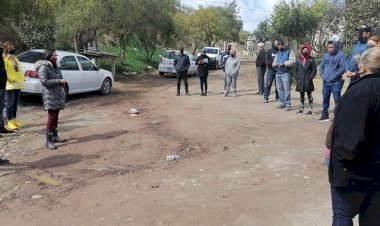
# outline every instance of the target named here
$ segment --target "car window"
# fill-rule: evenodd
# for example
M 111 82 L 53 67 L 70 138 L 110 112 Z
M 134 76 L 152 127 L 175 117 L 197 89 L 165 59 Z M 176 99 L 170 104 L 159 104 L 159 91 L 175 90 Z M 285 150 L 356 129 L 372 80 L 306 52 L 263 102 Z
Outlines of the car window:
M 83 72 L 84 71 L 93 71 L 97 70 L 95 65 L 92 62 L 85 58 L 80 56 L 77 56 L 78 59 L 80 64 L 81 64 Z
M 31 51 L 27 51 L 17 56 L 20 62 L 30 63 L 34 63 L 38 61 L 39 60 L 44 60 L 44 54 L 43 52 Z
M 165 58 L 170 59 L 174 59 L 177 54 L 177 53 L 173 51 L 171 52 L 165 52 L 164 57 Z
M 79 70 L 79 67 L 76 60 L 74 56 L 66 56 L 62 58 L 60 62 L 60 69 L 63 70 Z
M 206 49 L 208 48 L 204 49 L 205 53 L 208 54 L 206 53 L 213 54 L 218 54 L 218 50 L 216 49 Z

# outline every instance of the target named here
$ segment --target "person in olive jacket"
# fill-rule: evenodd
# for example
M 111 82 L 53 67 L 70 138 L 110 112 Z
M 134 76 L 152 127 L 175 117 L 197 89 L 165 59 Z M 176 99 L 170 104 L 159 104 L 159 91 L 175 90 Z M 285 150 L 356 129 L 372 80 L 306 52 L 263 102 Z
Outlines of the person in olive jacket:
M 200 79 L 201 96 L 207 96 L 208 82 L 207 84 L 208 70 L 210 59 L 206 54 L 204 50 L 202 50 L 201 55 L 197 57 L 195 64 L 198 65 L 197 72 L 198 75 Z
M 301 58 L 297 60 L 294 66 L 295 77 L 296 83 L 296 91 L 300 92 L 300 108 L 297 114 L 301 114 L 304 112 L 305 92 L 306 92 L 308 97 L 309 105 L 310 110 L 305 115 L 309 116 L 313 115 L 313 102 L 312 91 L 314 91 L 314 87 L 313 80 L 316 75 L 317 71 L 317 66 L 315 60 L 311 55 L 311 47 L 306 44 L 301 48 L 300 54 Z
M 48 118 L 46 128 L 46 147 L 51 150 L 56 149 L 55 142 L 66 142 L 66 140 L 59 137 L 57 129 L 58 123 L 58 117 L 60 110 L 63 110 L 65 106 L 66 94 L 64 88 L 66 81 L 64 80 L 61 72 L 57 66 L 57 56 L 56 51 L 48 48 L 45 52 L 45 60 L 36 62 L 35 67 L 38 72 L 39 77 L 43 87 L 42 90 L 43 102 L 44 110 L 48 112 Z
M 359 214 L 359 225 L 364 226 L 372 226 L 379 225 L 380 219 L 380 104 L 380 47 L 375 47 L 365 51 L 361 56 L 359 67 L 360 78 L 351 82 L 345 93 L 336 106 L 331 134 L 331 149 L 329 169 L 329 178 L 331 193 L 333 216 L 333 221 L 332 225 L 353 225 L 353 218 Z

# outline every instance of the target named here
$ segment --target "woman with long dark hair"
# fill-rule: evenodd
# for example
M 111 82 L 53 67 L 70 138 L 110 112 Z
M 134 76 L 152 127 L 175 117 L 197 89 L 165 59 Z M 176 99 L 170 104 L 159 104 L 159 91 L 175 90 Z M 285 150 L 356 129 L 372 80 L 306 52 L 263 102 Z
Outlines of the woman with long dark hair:
M 45 52 L 45 60 L 36 62 L 35 67 L 38 72 L 43 89 L 42 90 L 44 110 L 48 112 L 48 118 L 46 128 L 46 147 L 51 150 L 56 149 L 55 142 L 65 142 L 66 140 L 59 137 L 57 129 L 59 112 L 64 109 L 66 96 L 64 89 L 66 82 L 63 78 L 62 74 L 57 65 L 57 55 L 55 50 L 51 49 L 47 49 Z

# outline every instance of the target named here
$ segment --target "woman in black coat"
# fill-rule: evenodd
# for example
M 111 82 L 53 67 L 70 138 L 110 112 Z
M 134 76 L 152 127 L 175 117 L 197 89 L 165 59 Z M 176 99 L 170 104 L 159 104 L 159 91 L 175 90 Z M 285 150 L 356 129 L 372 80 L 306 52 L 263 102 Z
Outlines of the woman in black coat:
M 309 106 L 310 110 L 305 115 L 309 116 L 313 115 L 313 102 L 312 91 L 314 91 L 314 87 L 313 80 L 316 75 L 317 71 L 317 66 L 314 58 L 310 56 L 311 54 L 311 47 L 306 44 L 301 48 L 300 55 L 301 53 L 301 59 L 296 61 L 294 68 L 296 83 L 296 91 L 300 92 L 300 108 L 297 114 L 302 114 L 304 111 L 305 92 L 307 93 L 309 102 Z
M 46 128 L 46 147 L 51 150 L 56 149 L 54 142 L 65 142 L 66 140 L 59 137 L 57 132 L 58 118 L 59 112 L 64 109 L 66 96 L 64 89 L 66 82 L 63 78 L 62 74 L 57 65 L 57 55 L 55 50 L 48 49 L 45 53 L 45 60 L 36 62 L 35 67 L 38 72 L 39 77 L 43 87 L 42 91 L 44 110 L 48 112 L 48 118 Z
M 359 225 L 368 226 L 380 225 L 380 110 L 380 47 L 375 47 L 365 51 L 360 58 L 359 69 L 360 78 L 350 83 L 349 87 L 336 106 L 331 134 L 331 158 L 329 166 L 329 179 L 331 192 L 333 215 L 333 226 L 342 225 L 353 225 L 352 219 L 359 213 Z
M 206 54 L 205 52 L 202 52 L 200 56 L 199 55 L 195 63 L 197 66 L 198 64 L 197 73 L 200 79 L 201 96 L 207 96 L 207 92 L 208 86 L 207 81 L 208 73 L 208 69 L 210 61 L 210 59 Z

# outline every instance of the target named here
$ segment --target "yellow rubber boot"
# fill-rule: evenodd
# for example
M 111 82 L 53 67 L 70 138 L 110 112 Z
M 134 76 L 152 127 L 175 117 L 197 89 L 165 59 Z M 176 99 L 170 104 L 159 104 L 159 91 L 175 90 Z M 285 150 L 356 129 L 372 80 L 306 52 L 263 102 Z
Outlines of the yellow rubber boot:
M 23 127 L 24 125 L 24 124 L 16 121 L 16 119 L 14 119 L 14 124 L 18 127 Z
M 11 120 L 9 120 L 7 126 L 8 129 L 13 130 L 19 129 L 18 128 L 15 124 L 15 120 L 13 119 Z

